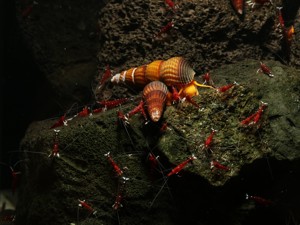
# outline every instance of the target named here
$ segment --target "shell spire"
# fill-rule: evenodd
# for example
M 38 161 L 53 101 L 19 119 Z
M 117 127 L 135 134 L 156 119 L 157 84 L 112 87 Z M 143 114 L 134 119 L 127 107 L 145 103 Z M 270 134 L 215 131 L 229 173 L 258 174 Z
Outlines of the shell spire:
M 146 65 L 144 65 L 137 67 L 128 69 L 128 70 L 123 71 L 120 73 L 116 74 L 111 78 L 111 82 L 117 84 L 122 83 L 126 83 L 126 84 L 138 86 L 142 87 L 146 86 L 144 85 L 150 82 L 149 81 L 146 77 L 145 74 L 147 67 Z

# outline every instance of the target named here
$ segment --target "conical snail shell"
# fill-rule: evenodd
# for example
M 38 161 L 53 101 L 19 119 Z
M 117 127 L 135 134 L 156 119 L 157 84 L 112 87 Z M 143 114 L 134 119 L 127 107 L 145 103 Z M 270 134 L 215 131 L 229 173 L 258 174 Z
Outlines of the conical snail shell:
M 147 111 L 152 121 L 155 122 L 159 121 L 163 113 L 168 91 L 167 86 L 163 83 L 159 81 L 153 81 L 148 84 L 145 87 L 143 91 L 143 97 Z
M 180 57 L 174 57 L 165 61 L 161 60 L 157 60 L 145 66 L 145 65 L 136 68 L 132 68 L 115 75 L 110 81 L 114 83 L 118 83 L 121 81 L 127 84 L 138 86 L 144 86 L 148 83 L 152 81 L 159 80 L 163 82 L 168 86 L 184 85 L 188 84 L 194 79 L 195 71 L 190 67 L 188 63 L 184 58 Z
M 180 57 L 174 57 L 167 60 L 162 64 L 160 73 L 161 75 L 161 80 L 168 86 L 173 86 L 189 84 L 194 78 L 195 72 L 184 58 Z

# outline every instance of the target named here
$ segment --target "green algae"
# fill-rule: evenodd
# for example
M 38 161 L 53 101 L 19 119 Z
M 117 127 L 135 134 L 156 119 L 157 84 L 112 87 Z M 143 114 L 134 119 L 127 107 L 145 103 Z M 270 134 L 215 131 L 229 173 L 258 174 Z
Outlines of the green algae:
M 236 85 L 225 93 L 221 93 L 214 90 L 209 90 L 201 91 L 200 95 L 194 98 L 196 102 L 200 105 L 199 109 L 188 103 L 184 103 L 179 110 L 172 107 L 167 108 L 164 116 L 168 123 L 170 129 L 165 132 L 160 138 L 159 145 L 160 150 L 165 154 L 172 164 L 176 165 L 184 160 L 192 154 L 193 154 L 199 159 L 194 161 L 194 165 L 189 170 L 207 179 L 213 185 L 217 186 L 222 185 L 232 177 L 238 175 L 239 171 L 245 164 L 249 164 L 255 160 L 261 158 L 270 151 L 264 144 L 262 140 L 263 134 L 268 127 L 267 116 L 265 112 L 259 124 L 247 127 L 240 124 L 241 121 L 259 109 L 259 101 L 249 89 L 241 85 Z M 231 171 L 211 171 L 210 164 L 210 160 L 215 160 L 229 167 Z M 211 128 L 217 130 L 210 149 L 205 149 L 204 144 L 211 132 Z

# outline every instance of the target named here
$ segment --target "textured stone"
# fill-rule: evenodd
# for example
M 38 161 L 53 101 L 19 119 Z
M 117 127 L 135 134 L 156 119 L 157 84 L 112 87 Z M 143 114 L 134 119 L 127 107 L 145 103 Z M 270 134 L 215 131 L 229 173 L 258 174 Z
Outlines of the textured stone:
M 285 210 L 289 210 L 294 217 L 297 210 L 296 205 L 284 207 L 285 198 L 281 198 L 282 180 L 289 185 L 297 186 L 293 179 L 287 180 L 289 173 L 299 174 L 299 125 L 299 71 L 274 61 L 265 61 L 275 75 L 274 79 L 256 72 L 259 65 L 258 61 L 246 60 L 232 65 L 224 66 L 220 69 L 211 71 L 212 77 L 216 86 L 221 86 L 234 80 L 240 84 L 224 93 L 202 89 L 195 99 L 201 108 L 186 103 L 167 107 L 162 123 L 144 125 L 139 115 L 133 116 L 126 128 L 121 124 L 117 125 L 116 108 L 90 117 L 72 119 L 67 127 L 62 127 L 59 135 L 60 157 L 52 160 L 48 157 L 53 145 L 54 132 L 48 128 L 56 121 L 52 120 L 37 122 L 31 125 L 22 143 L 21 149 L 26 160 L 23 164 L 22 181 L 17 213 L 17 221 L 30 221 L 30 224 L 64 224 L 77 221 L 77 199 L 86 199 L 97 211 L 97 215 L 88 217 L 88 213 L 80 209 L 79 219 L 84 224 L 113 224 L 117 223 L 124 224 L 177 224 L 177 221 L 187 221 L 194 224 L 206 222 L 211 225 L 225 220 L 234 225 L 240 217 L 244 221 L 255 207 L 244 200 L 245 192 L 263 194 L 275 202 L 276 207 L 268 209 L 274 213 L 279 206 L 285 208 L 276 217 L 285 217 Z M 124 187 L 122 203 L 124 207 L 118 210 L 118 214 L 111 208 L 120 184 L 112 167 L 104 155 L 109 151 L 117 164 L 124 170 L 124 176 L 129 178 Z M 261 123 L 257 126 L 241 127 L 238 122 L 258 110 L 260 100 L 268 103 L 268 108 L 264 112 Z M 177 175 L 173 175 L 167 179 L 162 177 L 193 153 L 199 158 Z M 217 129 L 210 152 L 202 149 L 204 140 L 210 133 L 211 128 Z M 209 163 L 212 158 L 231 168 L 231 171 L 211 170 Z M 150 163 L 147 156 L 150 151 L 159 156 L 160 166 L 157 173 Z M 120 108 L 126 113 L 133 108 L 136 102 L 130 102 Z M 165 120 L 168 124 L 168 129 L 161 134 L 160 127 Z M 159 190 L 165 182 L 165 188 Z M 270 190 L 277 187 L 278 191 Z

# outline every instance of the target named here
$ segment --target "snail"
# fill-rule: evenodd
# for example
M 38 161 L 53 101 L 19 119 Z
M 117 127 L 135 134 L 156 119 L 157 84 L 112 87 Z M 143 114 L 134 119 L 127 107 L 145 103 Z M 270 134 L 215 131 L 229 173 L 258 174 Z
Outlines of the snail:
M 182 97 L 192 97 L 199 94 L 196 86 L 214 88 L 207 85 L 199 84 L 194 80 L 195 72 L 188 63 L 183 57 L 173 57 L 167 60 L 156 60 L 146 65 L 143 65 L 135 68 L 131 68 L 115 75 L 111 78 L 111 82 L 116 84 L 123 83 L 130 85 L 139 87 L 143 87 L 147 84 L 152 81 L 160 81 L 169 87 L 174 86 L 178 88 L 180 93 Z
M 161 117 L 164 111 L 164 109 L 168 95 L 168 90 L 167 86 L 163 83 L 159 81 L 152 81 L 144 87 L 143 92 L 143 96 L 144 104 L 147 110 L 148 114 L 153 122 L 158 122 Z

